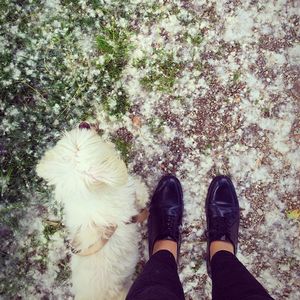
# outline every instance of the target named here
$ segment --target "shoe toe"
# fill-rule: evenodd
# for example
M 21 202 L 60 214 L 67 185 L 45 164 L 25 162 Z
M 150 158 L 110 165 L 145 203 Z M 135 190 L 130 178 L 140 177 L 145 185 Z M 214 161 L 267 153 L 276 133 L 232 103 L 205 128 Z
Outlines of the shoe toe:
M 233 185 L 231 181 L 228 177 L 224 176 L 219 176 L 214 179 L 214 180 L 211 185 L 210 199 L 210 203 L 212 207 L 218 207 L 221 211 L 223 207 L 226 212 L 226 207 L 229 207 L 231 209 L 234 207 L 238 207 L 238 202 L 235 190 Z
M 182 205 L 182 192 L 181 185 L 178 179 L 175 177 L 171 175 L 167 175 L 162 178 L 159 183 L 156 190 L 155 191 L 152 200 L 152 206 L 162 207 L 160 206 L 168 207 L 168 206 L 172 207 L 178 205 Z

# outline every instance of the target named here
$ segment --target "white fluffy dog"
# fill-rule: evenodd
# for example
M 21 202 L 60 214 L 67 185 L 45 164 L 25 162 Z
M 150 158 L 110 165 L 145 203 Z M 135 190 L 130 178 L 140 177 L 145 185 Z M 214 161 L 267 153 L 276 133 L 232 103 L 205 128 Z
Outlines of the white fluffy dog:
M 78 128 L 66 133 L 53 149 L 48 150 L 37 166 L 37 174 L 45 179 L 50 184 L 55 185 L 55 198 L 64 204 L 64 222 L 70 234 L 71 245 L 75 250 L 71 260 L 73 290 L 76 299 L 96 300 L 103 300 L 124 299 L 129 288 L 138 258 L 138 242 L 140 238 L 138 232 L 137 224 L 131 222 L 133 216 L 137 215 L 139 209 L 145 206 L 148 196 L 145 186 L 138 181 L 128 176 L 127 169 L 124 163 L 117 154 L 112 144 L 104 142 L 94 129 Z

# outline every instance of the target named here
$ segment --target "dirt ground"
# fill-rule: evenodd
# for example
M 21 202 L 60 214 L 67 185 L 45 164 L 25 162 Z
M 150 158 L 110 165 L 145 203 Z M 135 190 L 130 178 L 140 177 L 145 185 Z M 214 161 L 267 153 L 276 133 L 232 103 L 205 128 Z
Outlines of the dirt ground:
M 114 141 L 123 158 L 127 160 L 129 171 L 144 180 L 151 194 L 161 176 L 167 173 L 175 174 L 182 182 L 185 206 L 179 272 L 187 300 L 211 299 L 211 282 L 206 273 L 205 254 L 206 249 L 204 204 L 208 186 L 214 175 L 222 174 L 229 175 L 235 184 L 241 208 L 241 220 L 239 246 L 237 256 L 265 287 L 275 299 L 300 300 L 300 247 L 299 243 L 300 187 L 300 86 L 299 2 L 286 0 L 266 1 L 145 1 L 128 1 L 120 11 L 115 6 L 118 1 L 111 1 L 99 9 L 78 0 L 78 9 L 70 19 L 84 13 L 94 20 L 111 17 L 105 14 L 103 7 L 114 7 L 117 29 L 126 31 L 126 40 L 129 45 L 126 51 L 121 35 L 108 46 L 103 42 L 106 32 L 97 38 L 98 48 L 93 44 L 95 32 L 102 30 L 102 25 L 91 22 L 87 30 L 59 20 L 72 11 L 69 1 L 45 1 L 47 8 L 31 14 L 33 24 L 47 20 L 42 16 L 55 15 L 55 10 L 61 11 L 61 17 L 42 27 L 52 39 L 36 38 L 30 49 L 41 53 L 64 53 L 62 61 L 56 60 L 52 66 L 43 58 L 42 68 L 34 67 L 38 75 L 29 85 L 35 89 L 25 100 L 27 107 L 41 105 L 43 118 L 37 113 L 32 121 L 33 114 L 25 115 L 31 127 L 25 127 L 24 134 L 42 132 L 35 140 L 40 146 L 27 152 L 26 157 L 35 157 L 30 168 L 60 134 L 63 128 L 70 128 L 84 118 L 98 124 L 103 137 Z M 6 198 L 1 205 L 4 220 L 19 216 L 16 203 L 22 203 L 22 218 L 15 229 L 9 222 L 1 222 L 2 253 L 1 296 L 5 299 L 71 299 L 68 261 L 71 253 L 66 249 L 64 229 L 52 228 L 45 220 L 60 219 L 61 213 L 49 189 L 41 181 L 29 182 L 24 202 Z M 6 104 L 2 104 L 4 118 L 1 127 L 5 139 L 0 149 L 6 158 L 14 147 L 5 143 L 15 135 L 11 119 L 15 119 L 20 106 L 8 101 L 10 94 L 1 94 Z M 3 89 L 32 75 L 18 63 L 22 58 L 13 61 L 23 73 L 11 75 L 13 79 L 1 79 Z M 102 67 L 108 56 L 122 65 L 114 74 L 112 66 L 107 72 L 112 81 L 102 82 L 104 68 L 92 64 L 97 60 Z M 52 75 L 59 71 L 67 87 L 61 90 L 44 76 L 38 77 L 43 71 Z M 148 259 L 145 223 L 141 228 L 143 239 L 140 244 L 141 260 L 138 271 Z M 77 37 L 73 40 L 65 39 L 64 48 L 58 47 L 52 33 L 66 34 L 67 29 Z M 3 174 L 2 196 L 8 185 L 11 190 L 20 189 L 15 182 L 9 186 Z M 58 101 L 50 97 L 54 90 L 65 97 Z M 85 116 L 74 113 L 88 107 L 92 114 Z M 15 275 L 15 266 L 22 270 L 21 279 Z M 79 83 L 72 91 L 73 83 L 78 79 Z M 48 103 L 50 108 L 37 103 Z M 24 50 L 28 60 L 29 50 Z M 109 47 L 116 47 L 112 54 Z

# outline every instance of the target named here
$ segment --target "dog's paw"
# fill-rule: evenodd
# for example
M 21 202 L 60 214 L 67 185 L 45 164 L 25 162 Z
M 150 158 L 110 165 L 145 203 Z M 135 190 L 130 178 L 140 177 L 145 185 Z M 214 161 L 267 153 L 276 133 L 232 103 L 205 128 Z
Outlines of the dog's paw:
M 91 255 L 101 250 L 104 246 L 109 240 L 116 230 L 118 225 L 103 226 L 99 226 L 93 222 L 87 226 L 82 226 L 77 229 L 70 243 L 72 253 L 77 254 L 83 256 Z
M 145 208 L 149 199 L 149 195 L 148 190 L 146 186 L 139 178 L 135 177 L 134 179 L 135 189 L 136 198 L 135 203 L 138 210 L 139 211 Z

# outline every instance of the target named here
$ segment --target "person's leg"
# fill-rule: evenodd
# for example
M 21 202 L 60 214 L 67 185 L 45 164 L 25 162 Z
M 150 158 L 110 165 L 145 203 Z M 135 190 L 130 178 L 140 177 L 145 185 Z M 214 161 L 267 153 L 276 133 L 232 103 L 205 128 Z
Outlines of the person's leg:
M 160 250 L 151 256 L 151 257 L 145 266 L 142 272 L 131 287 L 129 292 L 125 300 L 184 300 L 184 295 L 182 287 L 177 271 L 177 266 L 176 261 L 172 253 L 166 250 Z
M 176 259 L 177 259 L 180 238 L 179 227 L 182 220 L 183 203 L 181 186 L 178 180 L 173 176 L 168 175 L 162 178 L 158 185 L 156 190 L 151 200 L 150 207 L 150 213 L 148 221 L 149 259 L 142 272 L 135 281 L 129 291 L 126 300 L 184 300 L 184 293 L 178 276 Z
M 213 300 L 223 300 L 227 299 L 234 300 L 241 300 L 239 299 L 248 300 L 252 299 L 263 300 L 268 300 L 272 299 L 272 298 L 263 287 L 250 273 L 240 261 L 236 257 L 234 254 L 227 251 L 217 251 L 213 256 L 211 261 L 212 279 L 212 296 Z
M 233 185 L 230 179 L 225 176 L 216 176 L 213 180 L 209 188 L 206 203 L 207 230 L 208 244 L 208 250 L 207 261 L 208 273 L 212 278 L 212 292 L 213 300 L 266 300 L 272 299 L 271 297 L 262 286 L 249 272 L 235 256 L 237 249 L 239 225 L 239 205 L 236 193 Z

